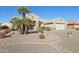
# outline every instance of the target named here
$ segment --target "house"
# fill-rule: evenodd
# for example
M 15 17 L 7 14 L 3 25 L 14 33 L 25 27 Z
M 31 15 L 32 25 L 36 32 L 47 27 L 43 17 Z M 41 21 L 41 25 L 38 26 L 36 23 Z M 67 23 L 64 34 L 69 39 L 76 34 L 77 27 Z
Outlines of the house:
M 75 29 L 75 30 L 79 30 L 79 22 L 78 22 L 74 25 Z
M 79 22 L 71 20 L 72 21 L 68 21 L 67 24 L 67 29 L 72 30 L 79 30 Z
M 68 21 L 67 24 L 67 29 L 72 30 L 76 29 L 75 28 L 74 25 L 77 23 L 74 21 Z
M 42 20 L 42 26 L 46 26 L 45 27 L 47 26 L 57 30 L 65 30 L 67 28 L 67 24 L 65 20 L 64 22 L 64 19 L 61 17 L 56 18 L 51 20 Z
M 57 18 L 53 21 L 55 26 L 55 29 L 58 30 L 65 30 L 67 28 L 67 24 L 65 20 L 64 22 L 64 19 L 62 17 L 58 17 L 60 18 Z
M 30 13 L 25 16 L 28 18 L 30 18 L 35 21 L 35 25 L 34 29 L 36 29 L 40 24 L 41 21 L 41 26 L 49 27 L 57 30 L 65 30 L 67 28 L 67 24 L 65 20 L 64 22 L 64 19 L 61 17 L 60 17 L 53 19 L 42 19 L 37 15 L 33 13 Z
M 50 19 L 43 19 L 39 21 L 43 22 L 42 23 L 41 26 L 53 28 L 54 26 L 54 24 L 52 20 Z

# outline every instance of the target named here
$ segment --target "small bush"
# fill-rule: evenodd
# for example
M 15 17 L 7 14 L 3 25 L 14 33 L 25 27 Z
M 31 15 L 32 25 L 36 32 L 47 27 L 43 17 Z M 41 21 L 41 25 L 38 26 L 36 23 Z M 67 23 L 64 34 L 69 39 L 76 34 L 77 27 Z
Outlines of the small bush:
M 76 28 L 76 30 L 79 30 L 79 28 Z
M 6 25 L 4 25 L 3 24 L 2 29 L 8 29 L 10 28 Z
M 45 27 L 46 32 L 47 31 L 50 31 L 52 29 L 49 27 Z
M 11 32 L 11 29 L 7 29 L 4 31 L 6 34 Z
M 46 38 L 45 37 L 43 33 L 41 33 L 40 35 L 39 33 L 39 38 L 42 39 Z
M 4 38 L 6 35 L 6 33 L 4 32 L 0 32 L 0 38 Z
M 43 32 L 45 29 L 45 27 L 41 26 L 43 27 L 38 27 L 37 30 L 39 32 L 43 33 Z
M 40 27 L 44 30 L 45 30 L 45 26 Z
M 12 28 L 11 29 L 12 31 L 16 31 L 18 29 Z

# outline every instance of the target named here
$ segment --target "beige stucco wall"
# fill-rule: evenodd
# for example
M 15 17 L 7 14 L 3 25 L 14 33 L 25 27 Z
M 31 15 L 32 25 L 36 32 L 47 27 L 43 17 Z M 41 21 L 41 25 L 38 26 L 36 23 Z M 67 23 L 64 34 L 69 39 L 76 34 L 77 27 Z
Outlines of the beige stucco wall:
M 75 28 L 79 28 L 79 23 L 78 25 L 74 25 Z

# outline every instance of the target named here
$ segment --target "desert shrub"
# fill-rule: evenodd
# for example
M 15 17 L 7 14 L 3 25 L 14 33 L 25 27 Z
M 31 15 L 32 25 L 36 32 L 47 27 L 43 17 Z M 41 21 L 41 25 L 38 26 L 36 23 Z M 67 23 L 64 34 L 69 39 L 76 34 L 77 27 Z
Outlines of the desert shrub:
M 55 29 L 55 27 L 52 27 L 52 29 Z
M 37 30 L 39 32 L 44 33 L 42 32 L 46 29 L 45 28 L 43 25 L 42 27 L 38 27 Z
M 49 27 L 45 27 L 46 32 L 47 31 L 50 31 L 52 29 Z
M 45 30 L 45 26 L 41 26 L 42 29 Z
M 11 29 L 7 29 L 4 31 L 6 34 L 11 32 Z
M 42 39 L 46 38 L 45 37 L 45 36 L 42 32 L 40 35 L 39 33 L 39 38 Z
M 4 25 L 3 24 L 2 29 L 8 29 L 10 28 L 6 25 Z
M 13 28 L 10 29 L 13 31 L 17 31 L 17 29 L 13 27 Z
M 5 38 L 7 34 L 11 32 L 11 30 L 9 29 L 4 30 L 6 31 L 0 32 L 0 38 Z
M 4 38 L 6 35 L 6 33 L 4 32 L 0 32 L 0 38 Z
M 79 30 L 79 28 L 76 28 L 76 30 Z

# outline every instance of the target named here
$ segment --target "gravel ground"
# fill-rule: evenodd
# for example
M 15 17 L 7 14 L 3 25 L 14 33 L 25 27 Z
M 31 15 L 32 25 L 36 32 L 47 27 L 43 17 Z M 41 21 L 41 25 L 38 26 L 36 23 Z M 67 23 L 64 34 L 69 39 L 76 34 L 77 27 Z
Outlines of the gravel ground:
M 74 53 L 79 53 L 79 31 L 77 31 L 71 30 L 73 31 L 69 30 L 64 30 L 66 31 L 52 31 L 53 33 L 59 36 L 60 36 L 61 40 L 58 42 L 56 44 L 70 51 Z M 72 38 L 67 38 L 65 34 L 67 32 L 72 32 Z
M 71 32 L 69 30 L 65 30 L 59 31 L 54 30 L 52 31 L 44 32 L 45 37 L 46 35 L 45 39 L 39 39 L 38 37 L 38 33 L 31 33 L 27 35 L 20 35 L 16 33 L 16 34 L 11 37 L 3 38 L 5 39 L 0 39 L 0 52 L 7 53 L 5 52 L 12 53 L 23 53 L 21 52 L 26 53 L 66 53 L 79 52 L 79 42 L 78 44 L 79 38 L 79 31 L 71 31 L 72 33 L 72 38 L 66 38 L 65 32 L 66 33 L 67 32 Z

